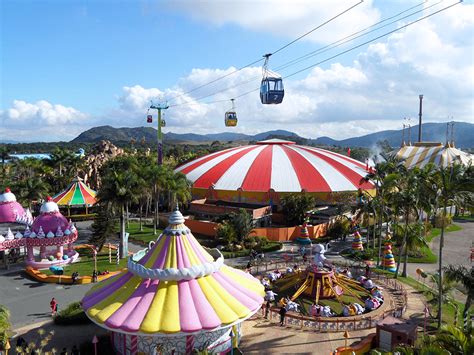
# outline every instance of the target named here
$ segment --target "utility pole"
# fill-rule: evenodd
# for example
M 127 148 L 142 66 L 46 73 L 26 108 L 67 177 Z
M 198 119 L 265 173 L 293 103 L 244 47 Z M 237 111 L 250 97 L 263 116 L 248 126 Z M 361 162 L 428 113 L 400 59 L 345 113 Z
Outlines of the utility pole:
M 419 95 L 419 120 L 418 137 L 418 142 L 421 142 L 422 140 L 422 108 L 423 94 Z
M 170 107 L 166 104 L 159 104 L 155 105 L 152 103 L 150 107 L 150 109 L 156 109 L 158 113 L 158 117 L 157 122 L 158 120 L 157 135 L 157 139 L 158 165 L 162 165 L 163 159 L 163 138 L 161 128 L 162 130 L 162 116 L 161 111 L 169 108 Z

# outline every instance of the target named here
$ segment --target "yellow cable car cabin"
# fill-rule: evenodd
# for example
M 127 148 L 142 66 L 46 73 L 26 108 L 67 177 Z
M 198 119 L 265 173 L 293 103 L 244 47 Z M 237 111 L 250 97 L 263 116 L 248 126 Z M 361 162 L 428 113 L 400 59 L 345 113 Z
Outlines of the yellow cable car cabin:
M 236 112 L 229 111 L 225 113 L 225 125 L 228 127 L 233 127 L 237 126 L 237 117 Z

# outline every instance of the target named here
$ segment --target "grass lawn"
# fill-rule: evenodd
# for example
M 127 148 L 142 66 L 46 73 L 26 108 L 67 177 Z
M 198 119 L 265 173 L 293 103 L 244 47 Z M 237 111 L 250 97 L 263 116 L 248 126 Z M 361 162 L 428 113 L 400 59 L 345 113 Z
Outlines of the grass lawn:
M 419 250 L 419 256 L 408 256 L 408 263 L 437 263 L 437 255 L 434 254 L 430 248 L 425 246 Z M 433 228 L 426 238 L 428 244 L 436 237 L 439 237 L 441 233 L 441 228 Z M 461 230 L 463 228 L 457 225 L 452 224 L 447 226 L 445 230 L 446 233 L 457 231 Z
M 408 285 L 421 292 L 424 295 L 419 297 L 424 297 L 429 302 L 432 298 L 427 292 L 430 286 L 422 283 L 411 277 L 404 277 L 398 276 L 397 280 Z M 455 310 L 452 306 L 444 304 L 443 307 L 443 322 L 447 324 L 453 324 L 455 317 Z M 458 325 L 462 323 L 462 311 L 464 307 L 463 302 L 455 301 L 459 309 L 458 320 Z M 394 274 L 383 270 L 376 270 L 377 273 L 382 273 L 393 278 Z M 435 320 L 430 323 L 435 325 L 436 321 Z
M 70 276 L 74 272 L 78 272 L 80 276 L 91 276 L 94 269 L 94 262 L 91 253 L 90 249 L 86 248 L 77 249 L 80 255 L 80 259 L 76 262 L 63 267 L 64 271 L 64 275 Z M 104 248 L 103 251 L 99 252 L 97 256 L 97 267 L 98 271 L 114 271 L 122 269 L 126 267 L 127 263 L 127 259 L 121 259 L 118 265 L 116 263 L 116 251 L 112 249 L 112 263 L 109 263 L 109 258 L 108 249 Z M 42 270 L 42 272 L 47 275 L 54 275 L 49 269 Z
M 162 232 L 162 229 L 157 229 L 157 234 L 153 234 L 153 224 L 143 224 L 143 231 L 140 231 L 139 222 L 129 222 L 129 228 L 126 228 L 126 232 L 130 233 L 129 240 L 141 245 L 148 246 L 149 241 L 155 241 Z

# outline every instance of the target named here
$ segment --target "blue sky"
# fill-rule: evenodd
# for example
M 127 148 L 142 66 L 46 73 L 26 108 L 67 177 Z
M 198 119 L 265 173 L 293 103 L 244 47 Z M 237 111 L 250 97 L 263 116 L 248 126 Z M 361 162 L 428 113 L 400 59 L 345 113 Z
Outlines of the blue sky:
M 0 138 L 23 141 L 70 139 L 85 129 L 102 124 L 117 126 L 142 126 L 149 99 L 169 99 L 259 58 L 263 53 L 270 52 L 359 1 L 212 1 L 19 1 L 3 0 L 1 4 L 1 117 Z M 406 30 L 382 39 L 293 77 L 285 82 L 287 90 L 284 104 L 274 107 L 262 107 L 258 101 L 258 92 L 237 100 L 241 122 L 235 131 L 250 133 L 271 129 L 284 128 L 313 138 L 323 135 L 341 138 L 387 128 L 399 128 L 405 116 L 415 116 L 418 93 L 425 93 L 428 121 L 444 121 L 448 115 L 458 120 L 473 122 L 473 84 L 469 77 L 473 72 L 473 43 L 474 14 L 472 1 L 468 1 Z M 258 86 L 259 67 L 255 65 L 213 85 L 184 96 L 175 103 L 194 102 L 168 110 L 170 132 L 224 132 L 223 117 L 227 104 L 205 104 L 210 101 L 229 99 Z M 417 1 L 366 1 L 345 15 L 274 56 L 270 64 L 275 67 L 421 2 Z M 324 59 L 360 42 L 355 42 L 284 70 L 283 76 Z M 224 89 L 256 77 L 255 82 L 218 94 L 206 100 L 193 101 L 207 93 Z M 455 1 L 429 1 L 424 4 L 426 14 L 450 4 Z M 366 37 L 373 37 L 396 27 L 392 26 Z

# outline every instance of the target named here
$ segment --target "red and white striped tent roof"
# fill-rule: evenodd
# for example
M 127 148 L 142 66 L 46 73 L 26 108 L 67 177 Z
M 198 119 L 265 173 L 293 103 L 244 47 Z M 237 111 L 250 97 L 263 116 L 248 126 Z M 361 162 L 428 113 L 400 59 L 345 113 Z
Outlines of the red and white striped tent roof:
M 266 192 L 272 189 L 276 192 L 330 192 L 353 191 L 360 189 L 374 189 L 373 183 L 367 182 L 361 183 L 361 179 L 367 175 L 365 164 L 344 155 L 318 148 L 298 145 L 293 142 L 273 139 L 259 142 L 253 145 L 236 147 L 213 153 L 194 160 L 179 167 L 175 170 L 184 173 L 193 184 L 193 188 L 207 189 L 212 187 L 216 190 L 236 190 L 240 188 L 244 191 Z

